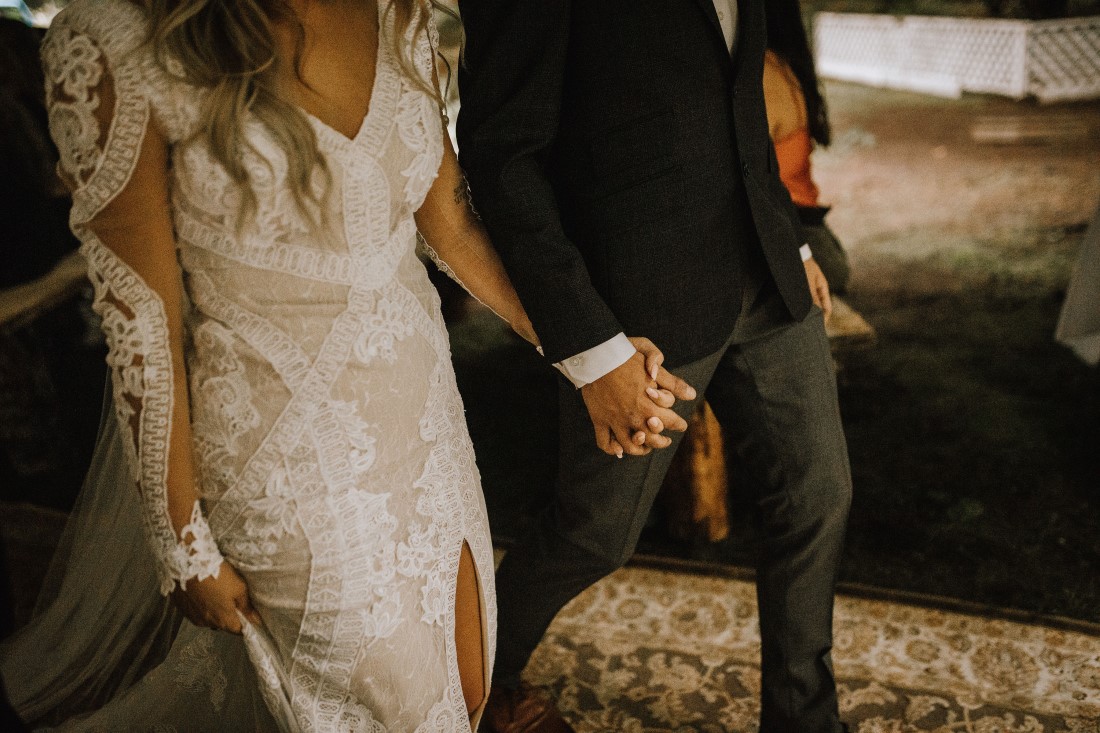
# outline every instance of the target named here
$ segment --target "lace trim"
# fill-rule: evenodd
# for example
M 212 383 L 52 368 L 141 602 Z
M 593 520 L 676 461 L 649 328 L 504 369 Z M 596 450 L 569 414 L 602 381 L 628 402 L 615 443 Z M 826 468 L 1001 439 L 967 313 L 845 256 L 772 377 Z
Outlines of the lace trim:
M 344 184 L 345 218 L 345 235 L 350 253 L 356 263 L 356 279 L 354 285 L 356 289 L 365 290 L 382 287 L 392 279 L 401 260 L 408 248 L 408 238 L 411 234 L 408 221 L 403 222 L 391 233 L 389 225 L 391 210 L 390 190 L 385 172 L 373 158 L 364 155 L 355 172 L 346 176 Z
M 432 314 L 419 307 L 418 329 L 434 346 L 439 358 L 432 380 L 432 394 L 427 401 L 430 408 L 421 423 L 422 439 L 436 441 L 417 486 L 431 487 L 436 500 L 418 504 L 418 510 L 430 515 L 454 517 L 465 507 L 461 529 L 447 533 L 451 551 L 438 554 L 447 591 L 446 608 L 454 609 L 462 541 L 468 542 L 474 559 L 486 608 L 486 643 L 488 674 L 491 679 L 496 646 L 496 603 L 493 553 L 483 502 L 479 495 L 480 478 L 475 463 L 473 446 L 466 428 L 462 403 L 450 358 L 450 348 L 436 295 Z M 449 731 L 461 726 L 454 721 L 465 721 L 466 713 L 456 655 L 453 650 L 447 655 L 453 720 L 430 717 L 416 732 Z M 429 79 L 439 39 L 435 18 L 428 6 L 428 53 L 422 57 L 423 70 Z M 466 286 L 418 232 L 418 247 L 447 275 L 469 292 Z M 441 126 L 429 122 L 430 113 L 425 105 L 422 114 L 422 121 L 439 153 L 434 163 L 436 175 L 443 150 Z M 446 638 L 448 645 L 453 645 L 455 620 L 452 612 L 446 616 Z M 430 618 L 432 606 L 428 585 L 422 607 Z M 445 107 L 437 100 L 443 120 L 447 119 Z
M 406 179 L 404 191 L 406 201 L 414 210 L 419 208 L 438 173 L 443 151 L 441 127 L 438 123 L 438 104 L 420 89 L 407 84 L 399 103 L 396 120 L 399 137 L 408 149 L 415 153 L 414 158 L 402 172 Z
M 429 258 L 439 270 L 461 287 L 472 297 L 506 323 L 511 323 L 502 315 L 475 295 L 467 285 L 427 242 L 423 236 L 418 230 L 417 235 L 417 252 Z
M 251 387 L 244 365 L 236 352 L 236 341 L 231 331 L 215 321 L 203 321 L 192 329 L 195 358 L 188 360 L 191 367 L 190 382 L 192 433 L 198 464 L 198 470 L 205 497 L 220 496 L 233 480 L 241 437 L 261 424 L 261 416 L 253 403 Z
M 111 369 L 116 416 L 122 429 L 128 428 L 134 440 L 125 442 L 142 496 L 146 534 L 157 561 L 162 593 L 169 594 L 178 582 L 181 587 L 192 578 L 216 577 L 221 558 L 197 505 L 190 524 L 177 536 L 168 513 L 167 478 L 173 404 L 173 371 L 166 316 L 161 299 L 123 262 L 88 231 L 80 229 L 84 243 L 81 249 L 88 261 L 89 273 L 95 292 L 93 307 L 101 317 L 108 346 L 108 364 Z
M 266 319 L 246 309 L 220 294 L 208 276 L 203 273 L 196 273 L 193 277 L 195 285 L 192 290 L 192 297 L 195 304 L 212 317 L 230 326 L 234 334 L 264 357 L 291 391 L 298 390 L 305 381 L 312 366 L 311 359 L 288 335 Z
M 95 39 L 76 28 L 99 28 L 92 4 L 76 5 L 56 19 L 42 48 L 50 115 L 51 133 L 60 150 L 62 168 L 77 182 L 70 219 L 74 226 L 88 222 L 126 186 L 136 164 L 149 116 L 149 108 L 142 90 L 142 73 L 128 53 L 138 40 L 138 31 L 128 28 L 97 34 Z M 109 77 L 115 90 L 115 106 L 107 141 L 99 154 L 89 153 L 89 145 L 98 145 L 101 130 L 95 116 L 101 100 L 92 91 L 104 77 L 103 60 L 110 64 Z M 71 49 L 77 50 L 77 58 L 72 58 Z M 59 90 L 66 98 L 59 98 Z
M 275 242 L 265 243 L 245 241 L 213 228 L 180 211 L 176 219 L 177 235 L 181 244 L 196 247 L 248 266 L 272 272 L 277 272 L 326 283 L 349 285 L 356 280 L 356 267 L 353 259 L 349 256 L 308 247 Z
M 201 100 L 208 92 L 184 82 L 182 65 L 174 58 L 167 58 L 167 69 L 161 67 L 152 53 L 140 47 L 148 35 L 148 17 L 139 5 L 125 0 L 86 0 L 69 4 L 54 20 L 50 30 L 61 22 L 86 30 L 103 48 L 117 77 L 122 65 L 133 66 L 133 78 L 139 81 L 153 103 L 150 111 L 162 125 L 164 132 L 172 142 L 187 138 L 189 132 L 195 128 L 201 107 Z
M 417 235 L 417 252 L 431 260 L 440 271 L 464 289 L 468 294 L 472 294 L 466 284 L 462 281 L 451 267 L 438 254 L 427 242 L 423 236 L 418 230 Z
M 175 532 L 168 513 L 167 482 L 174 378 L 166 315 L 162 299 L 130 268 L 84 226 L 127 185 L 135 167 L 148 121 L 149 108 L 140 92 L 140 78 L 133 63 L 117 63 L 108 73 L 103 62 L 119 56 L 135 35 L 120 31 L 95 40 L 71 26 L 88 20 L 88 5 L 80 5 L 53 27 L 43 50 L 52 131 L 61 153 L 61 167 L 76 185 L 72 221 L 86 257 L 95 294 L 93 307 L 102 319 L 107 342 L 117 420 L 133 439 L 125 442 L 130 463 L 142 495 L 146 535 L 155 556 L 163 594 L 193 578 L 215 575 L 221 559 L 199 512 L 180 539 Z M 104 149 L 97 152 L 102 132 L 96 113 L 101 100 L 95 90 L 109 81 L 113 86 L 116 102 Z
M 401 91 L 401 73 L 393 54 L 392 36 L 395 22 L 394 13 L 385 13 L 385 0 L 378 1 L 380 17 L 387 19 L 380 31 L 378 63 L 376 65 L 376 81 L 370 102 L 370 107 L 360 135 L 362 145 L 358 148 L 377 154 L 384 149 L 386 138 L 390 134 L 394 110 Z
M 440 701 L 433 706 L 426 717 L 425 721 L 415 729 L 414 733 L 453 733 L 467 728 L 469 723 L 460 689 L 460 695 L 457 704 L 453 698 Z
M 102 52 L 87 36 L 78 34 L 65 27 L 57 29 L 44 50 L 44 63 L 49 74 L 47 78 L 47 93 L 52 102 L 51 131 L 55 139 L 64 143 L 59 147 L 60 167 L 79 181 L 85 179 L 84 174 L 93 172 L 100 164 L 103 152 L 98 142 L 101 132 L 95 114 L 101 101 L 96 91 L 103 79 Z M 59 92 L 69 101 L 60 101 Z M 57 40 L 62 35 L 65 41 Z
M 443 153 L 443 127 L 441 119 L 443 106 L 438 94 L 432 95 L 411 80 L 405 78 L 396 114 L 397 133 L 405 146 L 416 155 L 402 173 L 406 178 L 404 192 L 406 201 L 414 210 L 419 208 L 438 173 Z M 432 86 L 435 55 L 440 40 L 430 4 L 418 3 L 419 12 L 426 14 L 427 34 L 413 39 L 415 24 L 411 24 L 406 38 L 413 49 L 413 63 L 424 81 Z
M 202 513 L 200 501 L 196 501 L 188 524 L 179 531 L 180 539 L 167 559 L 168 571 L 173 582 L 167 585 L 162 579 L 161 591 L 166 594 L 172 591 L 176 581 L 181 589 L 186 589 L 186 583 L 193 579 L 200 581 L 218 576 L 223 558 Z

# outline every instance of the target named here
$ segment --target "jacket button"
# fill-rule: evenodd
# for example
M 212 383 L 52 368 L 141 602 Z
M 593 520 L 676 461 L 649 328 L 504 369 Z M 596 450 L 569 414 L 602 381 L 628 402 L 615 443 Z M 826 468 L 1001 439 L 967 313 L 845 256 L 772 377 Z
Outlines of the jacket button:
M 750 173 L 750 167 L 749 163 L 745 162 L 742 165 L 742 167 L 744 174 L 749 175 Z

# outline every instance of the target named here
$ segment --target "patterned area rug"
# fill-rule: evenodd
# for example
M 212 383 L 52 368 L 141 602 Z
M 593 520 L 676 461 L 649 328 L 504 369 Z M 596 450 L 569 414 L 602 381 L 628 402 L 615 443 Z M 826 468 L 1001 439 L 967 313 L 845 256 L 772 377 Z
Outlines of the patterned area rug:
M 629 566 L 601 582 L 573 601 L 558 617 L 525 673 L 531 682 L 549 688 L 579 733 L 757 733 L 759 688 L 759 643 L 754 586 L 751 581 Z M 906 604 L 841 596 L 837 602 L 834 660 L 839 682 L 841 715 L 859 733 L 1100 733 L 1100 635 L 1087 633 L 1088 625 L 1070 631 Z M 12 583 L 15 623 L 25 621 L 65 517 L 52 511 L 0 502 L 0 547 Z
M 525 673 L 530 682 L 550 689 L 579 733 L 613 732 L 634 733 L 755 733 L 759 726 L 759 643 L 754 584 L 746 581 L 629 567 L 604 580 L 571 603 L 557 619 Z M 858 733 L 1100 733 L 1100 636 L 888 602 L 842 597 L 837 602 L 834 660 L 839 685 L 841 717 Z

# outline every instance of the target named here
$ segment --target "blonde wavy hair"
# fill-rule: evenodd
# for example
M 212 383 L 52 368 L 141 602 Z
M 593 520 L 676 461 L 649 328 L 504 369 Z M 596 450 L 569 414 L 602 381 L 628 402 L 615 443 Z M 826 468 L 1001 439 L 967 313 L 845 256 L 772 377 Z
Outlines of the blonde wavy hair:
M 288 183 L 298 208 L 309 223 L 317 226 L 319 206 L 332 179 L 318 148 L 316 136 L 304 113 L 279 91 L 279 63 L 274 31 L 275 22 L 289 20 L 297 26 L 298 39 L 293 72 L 301 79 L 299 66 L 305 31 L 286 0 L 137 0 L 145 7 L 150 19 L 149 41 L 161 66 L 167 70 L 169 58 L 180 63 L 184 80 L 208 91 L 196 134 L 243 192 L 239 221 L 243 223 L 256 208 L 256 199 L 243 154 L 252 147 L 244 134 L 243 122 L 250 114 L 266 127 L 288 159 Z M 405 73 L 428 93 L 439 96 L 433 79 L 423 79 L 412 61 L 412 44 L 427 30 L 428 16 L 436 6 L 434 0 L 389 0 L 379 18 L 379 27 L 386 30 L 392 14 L 392 40 L 395 56 Z M 321 172 L 324 184 L 320 193 L 313 184 L 315 172 Z

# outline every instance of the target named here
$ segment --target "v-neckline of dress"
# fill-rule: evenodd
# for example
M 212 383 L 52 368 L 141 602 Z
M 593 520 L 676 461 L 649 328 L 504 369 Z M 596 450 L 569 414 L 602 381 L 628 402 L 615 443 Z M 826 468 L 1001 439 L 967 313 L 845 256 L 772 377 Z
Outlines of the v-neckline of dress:
M 375 55 L 375 67 L 370 92 L 362 119 L 355 133 L 350 137 L 299 104 L 294 105 L 319 128 L 343 147 L 352 145 L 366 135 L 368 129 L 377 117 L 376 111 L 379 106 L 380 91 L 384 82 L 388 83 L 388 79 L 382 79 L 389 76 L 385 61 L 389 59 L 384 50 L 384 31 L 385 17 L 382 6 L 383 0 L 378 0 L 376 7 L 377 45 Z

